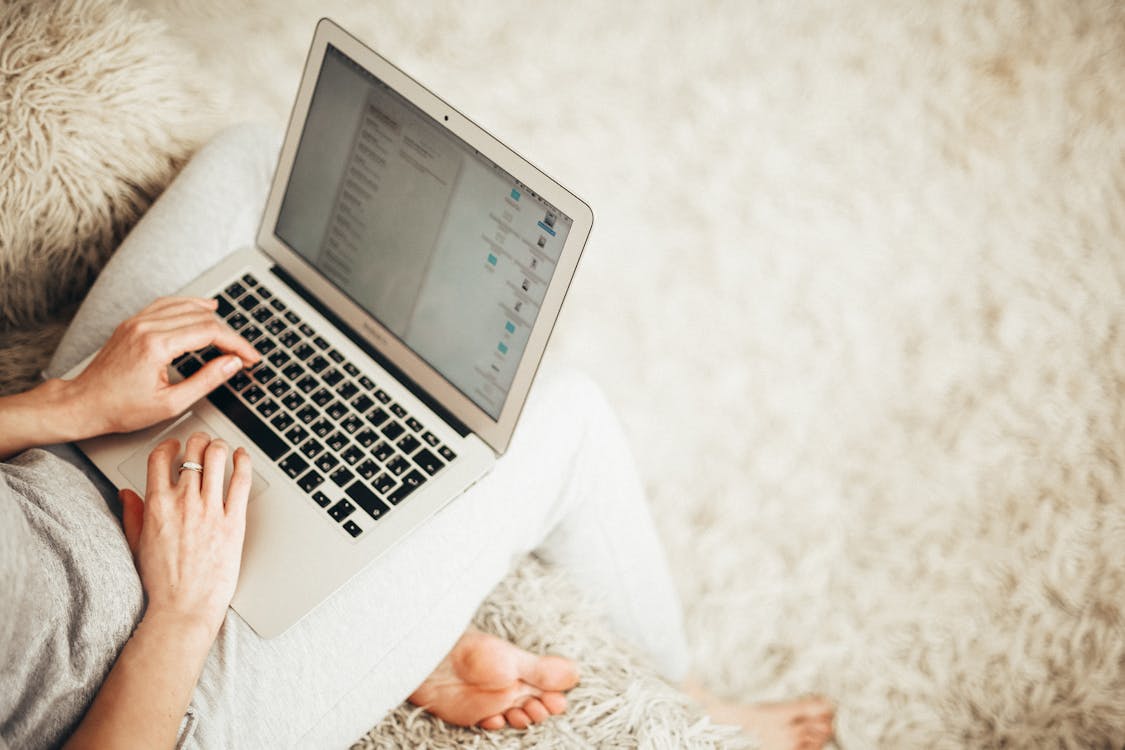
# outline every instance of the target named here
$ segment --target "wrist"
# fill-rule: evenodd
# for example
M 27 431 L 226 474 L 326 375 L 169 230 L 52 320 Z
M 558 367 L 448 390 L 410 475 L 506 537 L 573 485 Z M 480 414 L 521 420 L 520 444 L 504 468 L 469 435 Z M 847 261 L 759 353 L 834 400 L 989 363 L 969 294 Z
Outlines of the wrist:
M 213 619 L 160 607 L 155 608 L 150 605 L 146 612 L 138 629 L 138 633 L 149 633 L 168 644 L 176 644 L 188 653 L 205 658 L 217 636 L 222 619 L 216 624 Z

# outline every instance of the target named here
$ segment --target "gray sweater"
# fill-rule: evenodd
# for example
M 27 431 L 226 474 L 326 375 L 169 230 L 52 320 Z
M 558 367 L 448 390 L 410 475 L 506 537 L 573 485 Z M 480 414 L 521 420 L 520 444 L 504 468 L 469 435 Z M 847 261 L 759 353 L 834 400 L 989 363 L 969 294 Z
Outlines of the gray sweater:
M 80 720 L 144 611 L 142 588 L 120 526 L 91 481 L 77 468 L 44 450 L 30 450 L 0 465 L 0 748 L 43 748 L 61 745 Z

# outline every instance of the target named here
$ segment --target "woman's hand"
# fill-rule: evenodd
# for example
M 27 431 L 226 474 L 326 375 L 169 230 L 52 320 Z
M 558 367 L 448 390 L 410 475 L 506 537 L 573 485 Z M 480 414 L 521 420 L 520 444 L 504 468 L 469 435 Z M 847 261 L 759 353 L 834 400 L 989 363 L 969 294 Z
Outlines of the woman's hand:
M 210 299 L 169 297 L 159 299 L 136 315 L 121 324 L 84 371 L 69 384 L 70 399 L 81 422 L 81 437 L 140 429 L 178 414 L 235 374 L 240 369 L 261 359 L 250 343 L 214 316 L 216 302 Z M 226 353 L 208 363 L 195 374 L 176 385 L 169 381 L 167 367 L 176 356 L 212 344 Z
M 121 491 L 124 531 L 133 552 L 149 603 L 145 618 L 158 617 L 202 625 L 213 639 L 222 623 L 236 586 L 245 532 L 246 511 L 252 478 L 250 455 L 241 447 L 233 453 L 233 475 L 224 492 L 224 473 L 230 446 L 203 433 L 193 433 L 186 442 L 182 460 L 202 464 L 202 473 L 185 468 L 175 479 L 172 474 L 180 443 L 173 439 L 161 443 L 150 453 L 145 501 L 129 489 Z

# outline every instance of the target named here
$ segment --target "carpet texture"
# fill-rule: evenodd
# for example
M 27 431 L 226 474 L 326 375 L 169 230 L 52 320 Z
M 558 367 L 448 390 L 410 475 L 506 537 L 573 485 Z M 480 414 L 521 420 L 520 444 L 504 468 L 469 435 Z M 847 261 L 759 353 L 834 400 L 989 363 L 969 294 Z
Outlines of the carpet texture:
M 895 5 L 876 0 L 653 3 L 640 7 L 583 0 L 572 3 L 430 4 L 404 0 L 226 4 L 136 0 L 199 56 L 195 73 L 228 122 L 251 116 L 280 123 L 287 116 L 315 19 L 331 15 L 590 202 L 598 218 L 548 356 L 591 371 L 618 407 L 635 444 L 683 597 L 696 667 L 710 687 L 746 701 L 818 690 L 838 701 L 841 748 L 1122 747 L 1125 739 L 1125 431 L 1125 6 L 1100 0 L 1004 0 Z

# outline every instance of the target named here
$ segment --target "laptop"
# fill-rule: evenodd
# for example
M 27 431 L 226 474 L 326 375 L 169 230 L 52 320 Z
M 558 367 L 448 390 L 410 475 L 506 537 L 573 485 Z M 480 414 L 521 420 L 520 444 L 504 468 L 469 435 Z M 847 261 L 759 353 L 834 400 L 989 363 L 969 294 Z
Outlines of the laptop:
M 250 450 L 254 472 L 241 574 L 231 607 L 263 638 L 277 637 L 354 575 L 484 475 L 507 447 L 594 219 L 586 204 L 329 19 L 318 22 L 254 247 L 238 250 L 179 292 L 219 300 L 217 314 L 263 354 L 260 364 L 238 374 L 183 415 L 143 431 L 82 441 L 78 446 L 113 483 L 144 493 L 148 452 L 161 440 L 203 431 Z M 180 355 L 170 367 L 173 379 L 188 377 L 220 352 L 210 348 Z

